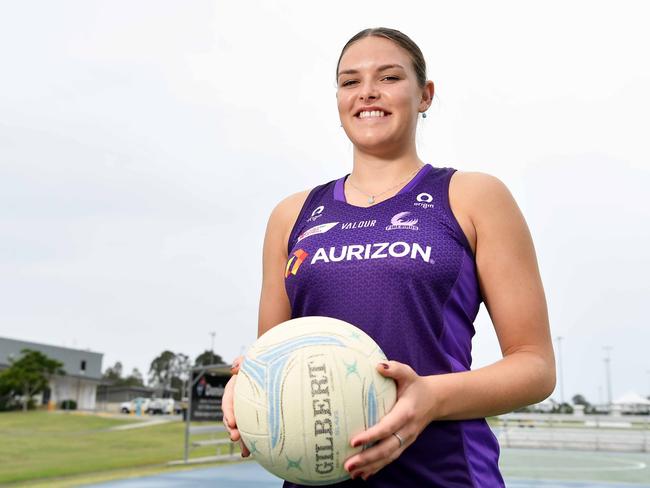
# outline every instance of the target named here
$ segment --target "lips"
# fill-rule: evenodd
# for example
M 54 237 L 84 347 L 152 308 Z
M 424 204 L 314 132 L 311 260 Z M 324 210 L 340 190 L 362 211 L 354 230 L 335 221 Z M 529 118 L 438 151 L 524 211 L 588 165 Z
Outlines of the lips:
M 370 107 L 365 107 L 360 109 L 356 112 L 354 116 L 358 118 L 362 112 L 368 112 L 379 111 L 383 112 L 385 116 L 389 116 L 392 113 L 380 107 L 376 107 L 372 106 Z

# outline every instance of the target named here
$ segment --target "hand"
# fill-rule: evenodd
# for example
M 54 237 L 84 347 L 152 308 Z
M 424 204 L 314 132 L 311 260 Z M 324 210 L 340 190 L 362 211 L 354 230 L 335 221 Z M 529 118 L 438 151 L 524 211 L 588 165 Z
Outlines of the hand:
M 230 436 L 230 440 L 234 442 L 239 441 L 241 450 L 242 457 L 248 457 L 250 452 L 244 443 L 237 428 L 234 412 L 234 391 L 237 375 L 243 356 L 239 356 L 233 363 L 231 370 L 232 376 L 225 386 L 222 402 L 223 422 Z
M 351 440 L 352 448 L 376 442 L 373 446 L 346 459 L 344 466 L 353 479 L 359 477 L 365 480 L 399 457 L 409 445 L 413 443 L 418 436 L 430 422 L 433 409 L 431 391 L 426 382 L 425 377 L 420 376 L 408 365 L 395 361 L 389 361 L 377 365 L 378 371 L 384 376 L 392 378 L 397 382 L 397 401 L 389 413 L 384 416 L 378 423 L 355 436 Z M 392 433 L 397 433 L 403 440 L 403 446 L 399 439 Z

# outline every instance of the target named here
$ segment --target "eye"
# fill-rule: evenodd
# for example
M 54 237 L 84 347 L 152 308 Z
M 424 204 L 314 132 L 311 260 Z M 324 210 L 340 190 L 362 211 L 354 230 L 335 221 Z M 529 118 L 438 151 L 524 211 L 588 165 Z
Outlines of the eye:
M 353 83 L 356 83 L 356 80 L 350 80 L 343 82 L 340 87 L 344 87 L 348 86 Z M 386 80 L 388 79 L 395 80 L 399 80 L 400 78 L 396 76 L 390 75 L 383 77 L 382 80 Z

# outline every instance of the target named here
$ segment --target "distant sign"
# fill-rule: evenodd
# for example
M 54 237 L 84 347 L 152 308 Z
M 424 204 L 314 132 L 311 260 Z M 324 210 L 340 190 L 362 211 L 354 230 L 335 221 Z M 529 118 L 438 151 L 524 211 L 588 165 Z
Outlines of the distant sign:
M 192 389 L 191 410 L 190 421 L 221 421 L 223 417 L 221 406 L 222 399 L 225 386 L 230 377 L 228 376 L 199 372 L 194 372 L 192 384 L 194 385 Z

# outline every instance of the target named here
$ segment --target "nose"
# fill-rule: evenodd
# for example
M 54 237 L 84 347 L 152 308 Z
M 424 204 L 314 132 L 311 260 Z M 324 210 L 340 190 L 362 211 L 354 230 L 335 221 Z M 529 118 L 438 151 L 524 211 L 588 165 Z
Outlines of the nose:
M 376 99 L 378 95 L 378 91 L 375 84 L 371 80 L 362 84 L 360 88 L 359 94 L 359 98 L 364 101 L 372 99 Z

